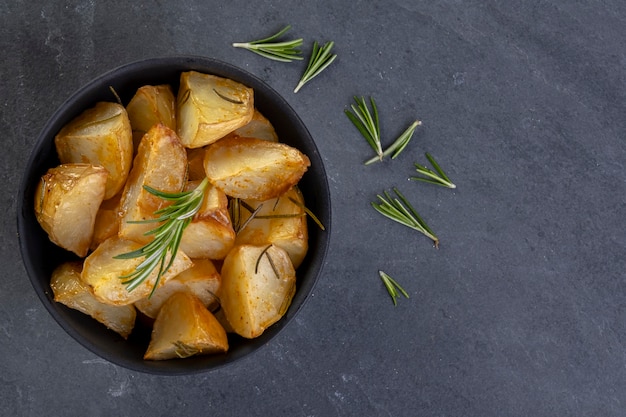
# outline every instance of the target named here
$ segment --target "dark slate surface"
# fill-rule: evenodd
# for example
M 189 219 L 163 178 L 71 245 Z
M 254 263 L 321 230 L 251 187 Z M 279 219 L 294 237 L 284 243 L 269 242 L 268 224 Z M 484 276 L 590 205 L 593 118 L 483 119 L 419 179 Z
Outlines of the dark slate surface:
M 251 416 L 626 416 L 626 233 L 623 220 L 626 209 L 626 4 L 622 1 L 438 1 L 270 2 L 181 0 L 177 2 L 77 1 L 60 2 L 7 0 L 0 4 L 2 171 L 2 285 L 0 291 L 0 415 L 23 416 L 198 415 Z M 216 372 L 190 377 L 157 377 L 128 371 L 103 361 L 73 341 L 51 318 L 35 295 L 20 260 L 16 236 L 15 197 L 22 169 L 38 132 L 56 107 L 91 78 L 122 64 L 142 58 L 175 54 L 206 55 L 236 64 L 267 81 L 297 110 L 317 141 L 331 184 L 334 217 L 330 253 L 312 298 L 290 326 L 256 355 Z M 304 37 L 307 53 L 313 40 L 335 40 L 338 61 L 296 95 L 292 91 L 305 63 L 280 64 L 231 47 L 231 42 L 255 39 L 289 24 L 293 25 L 292 35 Z M 395 160 L 366 167 L 361 164 L 372 153 L 342 113 L 355 95 L 375 96 L 379 106 L 383 131 L 389 141 L 417 117 L 424 123 L 405 152 Z M 385 220 L 368 206 L 377 193 L 397 184 L 442 240 L 437 251 L 424 236 Z M 459 187 L 455 191 L 407 181 L 415 161 L 425 162 L 424 151 L 432 153 Z M 377 276 L 378 268 L 394 276 L 411 295 L 394 307 Z

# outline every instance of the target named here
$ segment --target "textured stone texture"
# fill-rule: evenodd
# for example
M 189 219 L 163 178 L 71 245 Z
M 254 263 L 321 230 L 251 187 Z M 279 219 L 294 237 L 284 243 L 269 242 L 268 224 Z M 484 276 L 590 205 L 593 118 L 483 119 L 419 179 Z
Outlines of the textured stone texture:
M 623 223 L 626 212 L 626 3 L 622 1 L 435 1 L 271 2 L 182 0 L 177 2 L 77 1 L 57 2 L 8 0 L 0 4 L 1 102 L 3 216 L 0 252 L 4 268 L 0 297 L 0 415 L 25 416 L 196 415 L 237 416 L 623 416 L 626 412 L 626 229 Z M 267 81 L 296 109 L 316 140 L 328 172 L 333 201 L 332 241 L 327 263 L 313 295 L 292 324 L 260 352 L 232 366 L 202 376 L 166 378 L 134 373 L 107 363 L 78 345 L 53 321 L 34 294 L 20 260 L 15 229 L 15 194 L 32 144 L 47 118 L 69 95 L 92 78 L 119 65 L 142 58 L 173 54 L 206 55 L 236 64 Z M 231 42 L 257 39 L 289 23 L 293 25 L 291 35 L 305 38 L 306 53 L 313 41 L 335 40 L 339 60 L 297 94 L 291 93 L 306 63 L 282 64 L 230 47 Z M 395 160 L 363 167 L 372 152 L 343 114 L 355 94 L 376 97 L 386 144 L 417 117 L 424 122 L 406 151 Z M 442 240 L 438 251 L 421 235 L 386 220 L 368 206 L 378 193 L 394 185 L 400 188 Z M 425 163 L 425 151 L 432 153 L 459 187 L 454 191 L 406 180 L 414 174 L 413 162 Z M 411 295 L 394 307 L 378 278 L 378 268 L 395 277 Z

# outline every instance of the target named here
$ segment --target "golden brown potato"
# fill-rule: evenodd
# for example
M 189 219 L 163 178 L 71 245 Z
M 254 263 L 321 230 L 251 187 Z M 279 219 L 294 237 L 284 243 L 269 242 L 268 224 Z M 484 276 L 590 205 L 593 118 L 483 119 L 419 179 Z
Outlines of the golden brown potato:
M 189 292 L 176 292 L 163 305 L 155 321 L 149 346 L 144 356 L 145 360 L 160 360 L 190 357 L 188 356 L 221 353 L 228 351 L 228 341 L 226 333 L 215 317 L 205 307 L 199 299 Z
M 146 191 L 142 186 L 147 185 L 160 191 L 169 192 L 179 192 L 183 189 L 187 168 L 186 152 L 175 132 L 162 124 L 157 124 L 151 128 L 141 141 L 133 166 L 122 194 L 120 206 L 120 237 L 146 243 L 153 239 L 153 236 L 146 236 L 144 233 L 154 228 L 156 223 L 128 223 L 132 221 L 138 221 L 156 218 L 154 212 L 166 206 L 169 202 Z
M 206 151 L 204 162 L 205 171 L 210 182 L 231 197 L 246 199 L 266 200 L 272 198 L 277 197 L 285 192 L 299 181 L 310 165 L 308 157 L 298 150 L 285 144 L 266 141 L 261 139 L 231 136 L 223 139 L 209 146 Z
M 95 297 L 103 303 L 114 305 L 128 305 L 148 296 L 151 292 L 154 286 L 158 272 L 158 268 L 151 273 L 145 281 L 132 291 L 128 291 L 121 276 L 132 273 L 145 258 L 121 259 L 114 259 L 115 256 L 130 252 L 141 248 L 142 244 L 129 240 L 113 237 L 105 241 L 85 259 L 81 279 L 86 284 L 90 286 Z M 159 287 L 164 285 L 175 276 L 192 266 L 192 261 L 182 251 L 178 251 L 170 268 L 160 279 Z
M 188 291 L 195 295 L 203 304 L 207 309 L 211 310 L 219 305 L 219 301 L 217 295 L 221 282 L 221 278 L 212 261 L 208 259 L 194 259 L 193 264 L 190 268 L 182 272 L 162 286 L 157 289 L 151 297 L 145 298 L 137 301 L 134 306 L 149 318 L 156 318 L 160 309 L 165 302 L 172 294 L 182 291 Z
M 272 245 L 268 248 L 260 246 L 243 245 L 234 247 L 225 259 L 221 270 L 222 282 L 219 295 L 226 319 L 236 333 L 246 338 L 252 338 L 260 336 L 264 330 L 282 317 L 291 303 L 295 290 L 296 279 L 295 271 L 287 253 L 277 246 Z
M 109 174 L 104 199 L 110 198 L 120 191 L 126 180 L 132 163 L 133 153 L 132 132 L 127 113 L 123 106 L 116 103 L 98 102 L 96 106 L 85 111 L 62 128 L 55 138 L 55 145 L 61 163 L 89 163 L 93 165 L 100 165 L 107 169 Z
M 134 148 L 136 150 L 143 135 L 147 133 L 150 128 L 156 124 L 161 123 L 173 130 L 176 130 L 176 121 L 175 117 L 176 107 L 176 101 L 171 88 L 169 85 L 147 85 L 139 88 L 136 93 L 126 107 L 132 129 Z
M 191 258 L 205 258 L 217 260 L 223 259 L 232 248 L 236 237 L 228 212 L 228 202 L 226 194 L 210 184 L 206 188 L 202 205 L 190 224 L 186 228 L 181 239 L 180 248 Z M 185 190 L 192 190 L 196 188 L 200 181 L 188 182 Z
M 87 254 L 93 235 L 96 216 L 100 205 L 104 198 L 108 174 L 105 168 L 88 164 L 65 164 L 50 169 L 42 177 L 37 187 L 34 201 L 36 218 L 51 240 L 57 245 L 82 257 Z
M 245 125 L 251 120 L 254 110 L 253 90 L 238 82 L 213 75 L 190 71 L 181 73 L 180 84 L 177 99 L 177 131 L 185 148 L 198 148 L 214 142 L 236 129 Z
M 239 137 L 252 137 L 273 142 L 278 142 L 278 137 L 273 126 L 270 121 L 266 118 L 255 108 L 252 119 L 245 125 L 232 132 Z
M 235 245 L 249 244 L 260 246 L 265 246 L 271 243 L 287 251 L 295 269 L 301 264 L 308 250 L 308 235 L 306 214 L 303 208 L 304 204 L 303 196 L 297 187 L 293 187 L 284 194 L 279 197 L 264 201 L 250 200 L 243 201 L 253 209 L 257 209 L 261 204 L 262 206 L 253 219 L 246 223 L 251 214 L 248 210 L 241 209 L 241 224 L 245 224 L 245 228 L 238 230 Z M 292 199 L 298 202 L 301 206 L 293 202 Z
M 70 308 L 77 310 L 92 317 L 110 329 L 116 332 L 126 339 L 130 334 L 134 328 L 136 316 L 136 310 L 132 305 L 124 306 L 114 306 L 103 303 L 97 300 L 91 292 L 90 287 L 84 284 L 81 280 L 82 262 L 68 262 L 60 265 L 53 272 L 51 279 L 50 285 L 54 295 L 54 300 L 65 305 Z

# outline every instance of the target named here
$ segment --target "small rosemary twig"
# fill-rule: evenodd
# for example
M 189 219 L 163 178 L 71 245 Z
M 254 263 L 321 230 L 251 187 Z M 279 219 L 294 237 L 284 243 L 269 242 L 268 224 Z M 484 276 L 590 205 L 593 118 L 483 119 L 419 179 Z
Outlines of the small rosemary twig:
M 426 176 L 428 178 L 420 177 L 410 177 L 409 180 L 421 181 L 446 187 L 454 189 L 456 186 L 448 177 L 444 172 L 439 165 L 435 160 L 429 153 L 425 153 L 426 157 L 436 171 L 436 173 L 428 168 L 417 163 L 414 164 L 418 173 Z
M 302 60 L 301 51 L 297 48 L 301 46 L 303 41 L 301 38 L 289 41 L 278 42 L 274 42 L 289 30 L 292 26 L 288 25 L 275 34 L 263 39 L 248 42 L 238 43 L 232 43 L 233 47 L 243 48 L 269 59 L 282 62 L 290 62 L 294 60 Z
M 317 42 L 314 42 L 312 52 L 307 67 L 293 92 L 296 93 L 308 82 L 310 81 L 318 75 L 325 69 L 337 58 L 337 54 L 331 54 L 331 50 L 334 45 L 334 41 L 329 41 L 321 47 Z
M 396 297 L 397 299 L 398 295 L 398 290 L 407 300 L 409 297 L 408 293 L 390 276 L 383 271 L 379 269 L 379 275 L 392 299 L 394 306 L 397 305 Z

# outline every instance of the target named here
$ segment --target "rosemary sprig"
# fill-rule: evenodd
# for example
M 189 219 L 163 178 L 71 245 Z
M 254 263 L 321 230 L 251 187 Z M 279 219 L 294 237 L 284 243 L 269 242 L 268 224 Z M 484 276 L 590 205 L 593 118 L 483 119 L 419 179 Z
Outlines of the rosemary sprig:
M 301 208 L 316 224 L 323 232 L 326 229 L 318 217 L 309 209 L 303 204 L 295 199 L 289 196 L 289 200 L 294 204 Z
M 156 219 L 140 220 L 132 223 L 162 223 L 144 234 L 153 235 L 154 239 L 149 243 L 136 250 L 115 256 L 114 259 L 130 259 L 144 257 L 145 259 L 130 273 L 120 277 L 129 292 L 135 289 L 151 275 L 154 270 L 158 268 L 157 276 L 151 294 L 152 296 L 162 277 L 166 273 L 173 263 L 181 241 L 184 230 L 192 220 L 193 216 L 198 212 L 203 200 L 205 190 L 208 184 L 208 180 L 206 177 L 194 190 L 180 193 L 169 193 L 160 191 L 145 185 L 144 190 L 158 197 L 172 202 L 172 204 L 162 209 L 155 211 Z
M 296 93 L 308 82 L 318 75 L 332 63 L 336 59 L 337 55 L 330 52 L 334 44 L 332 40 L 320 47 L 317 42 L 314 42 L 312 52 L 307 67 L 293 92 Z
M 386 150 L 382 149 L 379 119 L 377 106 L 373 97 L 369 97 L 371 108 L 371 112 L 368 107 L 364 98 L 354 97 L 356 105 L 352 104 L 351 107 L 352 111 L 345 109 L 345 114 L 366 140 L 377 155 L 372 158 L 364 162 L 366 166 L 377 161 L 382 161 L 384 157 L 391 155 L 391 159 L 395 159 L 406 147 L 410 141 L 416 128 L 422 124 L 419 120 L 414 121 Z
M 449 178 L 444 172 L 439 165 L 435 160 L 429 153 L 425 153 L 426 158 L 427 158 L 435 170 L 436 172 L 433 171 L 428 168 L 417 163 L 414 164 L 418 173 L 426 176 L 426 178 L 422 177 L 410 177 L 409 180 L 421 181 L 438 185 L 453 189 L 457 187 Z
M 398 290 L 407 300 L 409 297 L 408 293 L 390 276 L 383 271 L 379 269 L 379 275 L 385 286 L 392 299 L 394 306 L 397 305 L 396 299 L 398 296 Z
M 345 114 L 364 137 L 370 146 L 376 153 L 378 159 L 382 160 L 383 156 L 383 152 L 381 142 L 380 127 L 377 107 L 375 101 L 372 96 L 369 98 L 371 106 L 371 113 L 364 98 L 355 96 L 356 107 L 353 103 L 351 106 L 352 112 L 346 109 Z
M 433 232 L 413 207 L 397 188 L 392 188 L 397 197 L 393 197 L 386 191 L 384 191 L 384 196 L 376 195 L 380 202 L 371 202 L 373 208 L 384 216 L 392 220 L 418 231 L 433 240 L 435 247 L 439 246 L 439 240 Z
M 282 62 L 290 62 L 294 60 L 302 60 L 301 52 L 298 48 L 302 45 L 303 39 L 299 38 L 294 40 L 279 42 L 273 42 L 286 33 L 292 27 L 288 25 L 275 34 L 263 39 L 248 42 L 238 43 L 233 43 L 232 46 L 234 47 L 246 49 L 257 54 L 269 59 Z
M 421 125 L 421 121 L 416 120 L 382 153 L 382 155 L 372 158 L 364 163 L 368 165 L 374 162 L 382 160 L 385 157 L 391 154 L 391 159 L 395 159 L 406 147 L 410 141 L 416 128 Z

